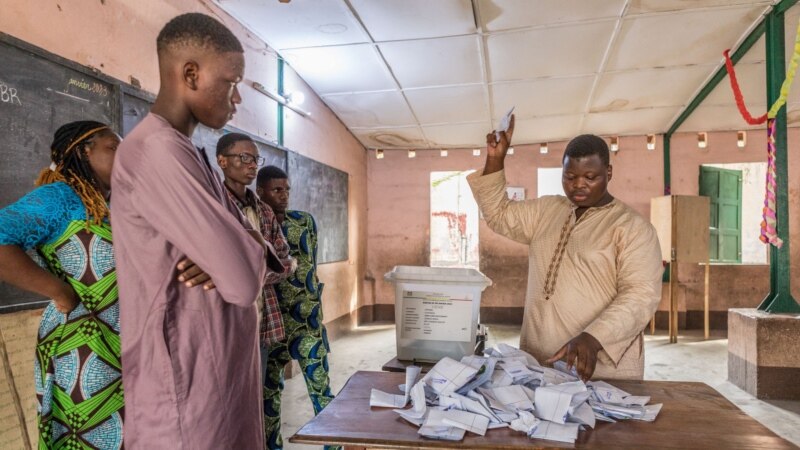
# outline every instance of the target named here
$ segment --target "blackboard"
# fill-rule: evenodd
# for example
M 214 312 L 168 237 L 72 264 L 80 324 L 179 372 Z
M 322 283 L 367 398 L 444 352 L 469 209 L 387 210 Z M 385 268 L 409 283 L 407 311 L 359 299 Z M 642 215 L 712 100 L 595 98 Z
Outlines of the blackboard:
M 49 165 L 50 146 L 55 130 L 63 124 L 77 120 L 94 120 L 108 124 L 118 130 L 116 87 L 106 79 L 84 68 L 0 33 L 0 126 L 3 136 L 0 146 L 0 208 L 12 203 L 34 188 L 33 183 L 41 169 Z M 43 298 L 22 292 L 0 282 L 0 312 L 43 305 Z
M 133 129 L 149 112 L 155 97 L 143 91 L 136 90 L 127 86 L 122 88 L 121 115 L 122 120 L 121 133 L 123 137 L 127 136 Z
M 349 177 L 347 173 L 321 163 L 293 152 L 288 152 L 288 174 L 291 185 L 291 193 L 289 203 L 289 209 L 307 211 L 314 216 L 318 229 L 318 263 L 324 263 L 348 260 L 348 195 Z

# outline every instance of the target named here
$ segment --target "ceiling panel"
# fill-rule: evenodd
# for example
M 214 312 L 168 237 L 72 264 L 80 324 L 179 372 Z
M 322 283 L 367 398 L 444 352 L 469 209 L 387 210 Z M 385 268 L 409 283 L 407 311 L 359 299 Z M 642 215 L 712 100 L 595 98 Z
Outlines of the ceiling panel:
M 469 34 L 475 33 L 475 25 L 470 0 L 360 0 L 350 0 L 370 34 L 378 42 L 392 40 L 414 39 Z
M 679 106 L 685 104 L 701 84 L 716 70 L 716 66 L 691 66 L 671 68 L 609 73 L 602 75 L 596 89 L 590 111 L 594 113 L 598 112 L 668 106 Z
M 595 76 L 584 76 L 572 78 L 548 78 L 529 81 L 494 84 L 490 87 L 492 93 L 494 116 L 494 123 L 498 122 L 511 106 L 515 106 L 516 119 L 528 119 L 539 116 L 568 114 L 583 111 L 587 102 Z
M 664 108 L 655 108 L 587 114 L 583 126 L 582 133 L 588 133 L 600 135 L 638 135 L 665 132 L 682 108 L 676 107 L 666 107 Z
M 428 146 L 419 127 L 415 126 L 411 127 L 399 127 L 393 128 L 371 129 L 351 128 L 352 132 L 361 142 L 365 147 L 372 148 L 427 148 Z
M 584 0 L 478 0 L 479 12 L 483 29 L 489 31 L 495 31 L 536 26 L 544 26 L 551 27 L 555 25 L 585 20 L 593 20 L 605 18 L 615 18 L 621 15 L 625 4 L 625 0 L 588 1 Z
M 607 70 L 626 70 L 701 64 L 718 64 L 722 59 L 722 51 L 734 45 L 755 20 L 759 18 L 764 8 L 747 6 L 743 8 L 730 8 L 649 16 L 625 19 L 609 59 Z
M 428 126 L 423 126 L 424 133 L 430 142 L 432 147 L 448 147 L 465 148 L 475 146 L 481 142 L 485 142 L 486 134 L 491 131 L 491 127 L 488 122 L 477 122 L 479 123 L 459 124 L 452 124 Z
M 418 40 L 380 44 L 379 48 L 402 88 L 470 83 L 479 83 L 483 81 L 483 75 L 480 52 L 480 41 L 477 35 L 471 36 Z
M 596 73 L 598 70 L 615 25 L 615 20 L 545 29 L 540 29 L 491 35 L 486 38 L 491 82 L 532 79 L 538 77 L 580 75 Z
M 740 63 L 735 66 L 736 76 L 744 98 L 745 102 L 748 107 L 752 104 L 762 104 L 766 102 L 766 70 L 765 63 L 753 64 L 744 64 Z M 731 105 L 735 104 L 735 99 L 731 87 L 729 78 L 726 76 L 701 104 L 703 105 Z M 759 115 L 766 111 L 752 110 L 753 115 Z
M 484 85 L 479 85 L 453 87 L 407 90 L 405 94 L 416 116 L 422 125 L 449 123 L 488 121 L 487 100 Z
M 336 115 L 349 127 L 386 127 L 415 125 L 416 121 L 410 109 L 401 92 L 397 91 L 387 91 L 385 92 L 378 92 L 342 95 L 332 95 L 324 96 L 323 100 L 331 107 Z
M 388 90 L 397 88 L 396 84 L 372 44 L 286 50 L 283 54 L 289 63 L 311 86 L 317 93 L 322 95 L 331 93 Z
M 531 119 L 516 121 L 512 144 L 518 144 L 552 142 L 570 139 L 579 134 L 579 129 L 582 115 L 574 114 L 575 115 L 553 116 L 548 116 Z
M 296 71 L 366 146 L 386 148 L 483 147 L 485 134 L 513 104 L 518 117 L 515 144 L 569 139 L 584 131 L 608 136 L 664 132 L 722 62 L 722 49 L 736 45 L 758 23 L 773 0 L 294 0 L 286 4 L 273 0 L 214 0 L 280 53 Z M 698 129 L 739 129 L 741 122 L 727 80 L 723 80 L 686 125 Z M 755 113 L 764 111 L 763 37 L 738 65 L 737 70 L 748 106 Z M 800 6 L 793 6 L 786 14 L 787 59 L 791 56 Z M 789 113 L 791 125 L 800 125 L 800 87 L 790 92 Z
M 739 5 L 762 5 L 764 8 L 772 2 L 768 0 L 671 0 L 630 0 L 630 5 L 627 12 L 631 15 L 654 13 L 655 12 L 666 12 L 683 11 L 689 9 L 720 7 Z
M 343 1 L 317 0 L 306 0 L 283 3 L 273 0 L 214 0 L 222 7 L 238 20 L 252 30 L 273 48 L 280 49 L 370 42 L 369 38 Z

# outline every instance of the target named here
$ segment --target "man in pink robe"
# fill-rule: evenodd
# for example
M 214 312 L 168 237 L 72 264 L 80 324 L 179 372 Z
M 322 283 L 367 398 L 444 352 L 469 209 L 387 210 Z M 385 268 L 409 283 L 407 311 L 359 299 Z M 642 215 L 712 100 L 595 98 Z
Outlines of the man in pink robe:
M 118 149 L 112 179 L 114 197 L 112 209 L 120 302 L 123 380 L 126 403 L 124 442 L 129 449 L 264 449 L 256 303 L 268 265 L 282 269 L 272 250 L 246 222 L 209 167 L 205 153 L 193 147 L 190 137 L 198 122 L 219 129 L 229 120 L 241 100 L 236 86 L 243 77 L 244 59 L 241 44 L 223 24 L 203 14 L 185 14 L 170 21 L 158 35 L 158 48 L 161 88 L 151 112 L 132 132 Z M 198 267 L 198 277 L 178 280 L 177 264 L 187 257 Z

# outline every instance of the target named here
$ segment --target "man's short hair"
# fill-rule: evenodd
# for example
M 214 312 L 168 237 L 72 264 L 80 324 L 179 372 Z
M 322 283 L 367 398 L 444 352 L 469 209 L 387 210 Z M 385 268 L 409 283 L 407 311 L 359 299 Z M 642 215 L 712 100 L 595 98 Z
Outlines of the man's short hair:
M 160 54 L 168 49 L 178 46 L 195 46 L 205 48 L 210 48 L 217 52 L 223 53 L 228 52 L 244 52 L 243 48 L 240 42 L 236 37 L 227 27 L 217 20 L 209 16 L 198 13 L 186 13 L 178 16 L 169 21 L 162 29 L 157 38 L 157 50 Z
M 260 187 L 263 186 L 271 180 L 276 179 L 288 179 L 288 176 L 285 171 L 276 166 L 271 165 L 262 168 L 258 171 L 256 185 Z
M 231 148 L 238 142 L 242 141 L 246 141 L 253 142 L 253 139 L 249 136 L 245 134 L 241 133 L 227 133 L 220 138 L 217 143 L 216 150 L 216 155 L 219 156 L 223 154 Z
M 605 167 L 610 166 L 609 150 L 608 146 L 604 139 L 598 136 L 590 134 L 585 134 L 573 138 L 567 145 L 562 158 L 562 163 L 568 156 L 572 159 L 577 159 L 597 154 Z

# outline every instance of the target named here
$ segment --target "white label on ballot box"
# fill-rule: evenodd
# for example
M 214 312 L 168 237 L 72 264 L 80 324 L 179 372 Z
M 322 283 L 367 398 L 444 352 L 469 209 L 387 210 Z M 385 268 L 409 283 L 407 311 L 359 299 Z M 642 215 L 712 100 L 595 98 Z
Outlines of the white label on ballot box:
M 437 292 L 410 290 L 403 290 L 403 302 L 401 338 L 407 339 L 455 341 L 472 342 L 475 337 L 470 335 L 472 319 L 472 294 L 457 291 L 447 292 Z

